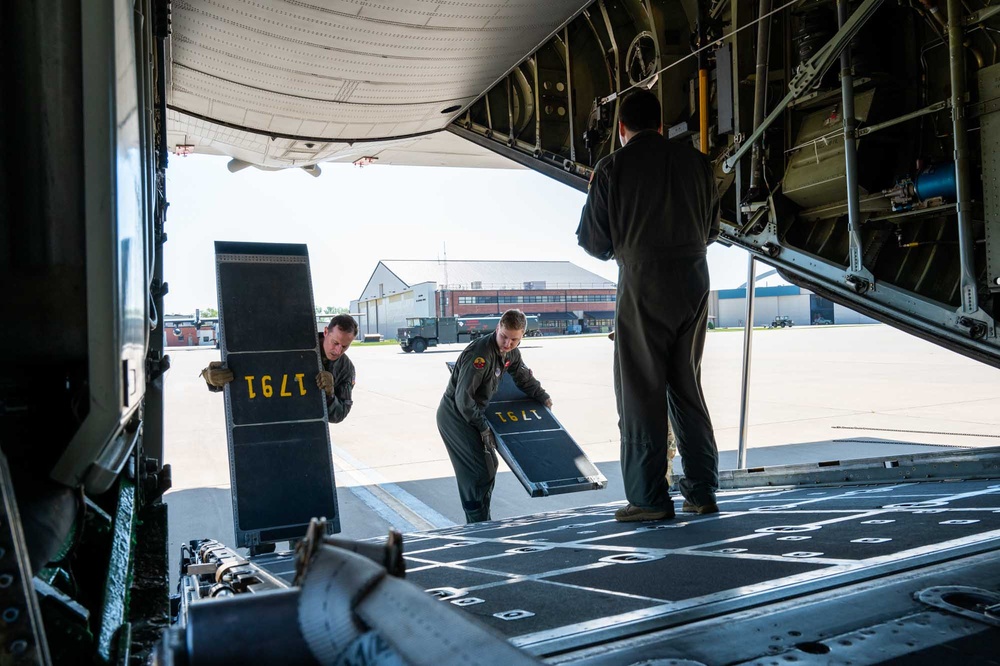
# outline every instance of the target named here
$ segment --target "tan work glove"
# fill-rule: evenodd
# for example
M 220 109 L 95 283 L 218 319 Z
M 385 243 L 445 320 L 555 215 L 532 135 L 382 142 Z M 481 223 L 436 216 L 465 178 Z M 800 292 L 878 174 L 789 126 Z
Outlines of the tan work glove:
M 233 381 L 234 377 L 233 372 L 229 369 L 223 367 L 222 361 L 213 361 L 200 373 L 208 385 L 215 388 L 221 389 L 228 383 Z
M 543 403 L 546 408 L 551 408 L 553 404 L 553 402 L 551 398 L 547 398 Z
M 325 371 L 320 371 L 316 377 L 316 382 L 317 386 L 329 395 L 332 396 L 334 392 L 334 378 L 331 372 Z
M 486 451 L 495 452 L 497 447 L 495 436 L 491 430 L 488 429 L 480 432 L 480 435 Z

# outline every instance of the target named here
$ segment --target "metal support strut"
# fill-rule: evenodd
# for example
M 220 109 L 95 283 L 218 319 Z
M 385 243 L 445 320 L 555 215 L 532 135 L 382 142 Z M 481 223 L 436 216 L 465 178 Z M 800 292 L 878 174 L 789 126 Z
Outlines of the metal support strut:
M 866 282 L 871 283 L 870 276 L 866 275 L 862 260 L 863 254 L 863 246 L 861 234 L 861 215 L 859 198 L 855 106 L 853 68 L 849 44 L 840 53 L 842 102 L 842 116 L 846 169 L 846 185 L 847 189 L 850 274 L 857 276 Z M 838 27 L 842 29 L 848 20 L 849 8 L 849 0 L 837 0 Z
M 741 391 L 739 439 L 737 469 L 743 469 L 747 468 L 747 454 L 749 423 L 749 383 L 751 363 L 755 289 L 756 274 L 755 256 L 748 253 L 747 289 L 743 349 Z
M 755 131 L 763 122 L 766 109 L 766 99 L 769 65 L 769 51 L 771 18 L 767 17 L 759 19 L 757 35 L 757 42 L 753 128 Z M 751 194 L 756 194 L 759 188 L 763 169 L 763 153 L 761 141 L 754 141 L 751 162 L 752 166 L 749 186 Z M 758 17 L 766 17 L 771 11 L 771 0 L 760 0 Z
M 966 92 L 961 0 L 948 0 L 948 37 L 950 68 L 952 118 L 956 177 L 958 234 L 961 275 L 960 287 L 963 313 L 972 314 L 979 310 L 974 267 L 974 242 L 972 226 L 969 159 L 964 107 Z

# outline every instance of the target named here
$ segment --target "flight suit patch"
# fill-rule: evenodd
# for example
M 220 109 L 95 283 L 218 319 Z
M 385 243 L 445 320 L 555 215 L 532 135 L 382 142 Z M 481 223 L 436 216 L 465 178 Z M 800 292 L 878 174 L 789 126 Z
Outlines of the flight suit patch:
M 495 371 L 495 375 L 496 377 L 500 377 L 502 370 L 498 368 Z
M 476 357 L 473 362 L 473 366 L 478 370 L 484 369 L 486 363 L 484 357 Z

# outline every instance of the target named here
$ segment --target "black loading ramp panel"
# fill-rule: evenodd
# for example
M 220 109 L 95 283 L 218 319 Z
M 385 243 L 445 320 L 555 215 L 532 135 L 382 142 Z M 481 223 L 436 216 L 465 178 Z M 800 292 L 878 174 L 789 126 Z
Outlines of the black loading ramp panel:
M 486 417 L 496 437 L 498 452 L 531 496 L 536 497 L 606 488 L 607 480 L 547 407 L 524 394 L 516 385 L 510 376 L 504 373 L 498 390 L 487 407 Z M 455 362 L 447 362 L 449 370 L 453 371 Z
M 236 544 L 245 547 L 302 537 L 311 517 L 326 517 L 331 534 L 340 530 L 325 398 L 315 379 L 322 366 L 315 321 L 308 253 L 305 245 L 223 242 L 215 242 L 222 360 L 233 372 L 234 380 L 224 389 Z

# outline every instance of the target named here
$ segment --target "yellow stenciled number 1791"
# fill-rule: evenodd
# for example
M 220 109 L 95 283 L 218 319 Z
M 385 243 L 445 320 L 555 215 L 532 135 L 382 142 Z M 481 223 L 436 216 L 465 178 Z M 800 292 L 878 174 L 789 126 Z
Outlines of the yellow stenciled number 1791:
M 263 375 L 260 379 L 260 391 L 264 398 L 269 398 L 273 396 L 274 392 L 272 383 L 272 377 L 269 375 Z M 288 374 L 283 374 L 279 394 L 280 397 L 292 397 L 293 393 L 288 390 Z M 302 373 L 295 373 L 294 380 L 298 385 L 298 392 L 300 396 L 305 396 L 307 391 L 303 380 L 305 375 Z M 255 399 L 258 395 L 254 388 L 255 376 L 247 375 L 244 378 L 248 385 L 249 399 Z

